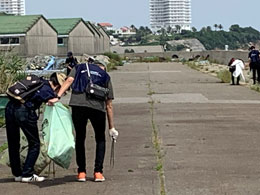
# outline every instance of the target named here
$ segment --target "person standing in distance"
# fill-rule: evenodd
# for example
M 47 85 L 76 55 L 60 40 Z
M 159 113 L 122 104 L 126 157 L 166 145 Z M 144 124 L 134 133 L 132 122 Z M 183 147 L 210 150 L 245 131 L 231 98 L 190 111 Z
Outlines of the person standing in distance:
M 71 98 L 69 104 L 72 108 L 72 117 L 75 128 L 76 136 L 76 160 L 78 167 L 78 172 L 77 181 L 86 181 L 86 164 L 85 149 L 86 127 L 89 119 L 93 127 L 95 133 L 96 149 L 96 153 L 94 169 L 94 181 L 105 181 L 105 177 L 103 175 L 103 165 L 105 153 L 106 145 L 105 135 L 106 123 L 106 116 L 107 114 L 109 129 L 109 134 L 113 141 L 117 140 L 118 135 L 118 131 L 115 129 L 113 119 L 113 110 L 112 101 L 114 98 L 112 85 L 111 80 L 109 75 L 106 71 L 106 64 L 102 61 L 94 61 L 94 63 L 89 63 L 88 65 L 92 81 L 102 87 L 109 89 L 106 100 L 102 100 L 87 96 L 85 92 L 88 83 L 87 64 L 79 64 L 73 68 L 67 79 L 63 85 L 58 93 L 58 97 L 48 101 L 49 104 L 53 104 L 58 101 L 67 89 L 71 86 L 72 90 Z
M 73 54 L 70 50 L 67 54 L 67 58 L 66 59 L 65 64 L 67 64 L 67 76 L 68 76 L 70 72 L 73 68 L 74 66 L 78 64 L 77 58 L 73 56 Z
M 37 123 L 38 117 L 35 110 L 39 109 L 42 103 L 46 102 L 50 99 L 57 97 L 56 93 L 60 88 L 64 81 L 65 81 L 66 75 L 62 73 L 54 73 L 50 76 L 50 80 L 41 79 L 44 85 L 33 93 L 28 100 L 23 103 L 11 97 L 5 109 L 6 129 L 9 155 L 11 171 L 14 176 L 14 181 L 19 182 L 39 182 L 44 181 L 45 178 L 34 174 L 34 166 L 38 157 L 40 150 L 40 144 L 38 128 Z M 20 164 L 20 128 L 21 128 L 28 142 L 29 147 L 28 152 L 23 168 L 21 168 Z M 30 79 L 29 75 L 27 78 Z
M 249 49 L 250 53 L 249 51 L 248 59 L 249 57 L 249 62 L 250 70 L 254 71 L 253 72 L 253 84 L 256 84 L 256 72 L 257 74 L 257 80 L 259 84 L 260 80 L 260 62 L 259 55 L 260 55 L 259 51 L 255 49 L 255 46 L 251 46 Z

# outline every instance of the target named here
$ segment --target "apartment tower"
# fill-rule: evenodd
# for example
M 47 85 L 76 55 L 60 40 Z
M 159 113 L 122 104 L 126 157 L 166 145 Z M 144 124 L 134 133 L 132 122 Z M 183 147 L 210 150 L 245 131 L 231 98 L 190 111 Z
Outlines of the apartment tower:
M 25 0 L 0 0 L 0 12 L 5 12 L 7 14 L 21 15 L 25 15 Z
M 191 30 L 191 0 L 150 0 L 150 25 L 152 30 L 155 31 L 159 30 L 162 28 L 167 29 L 169 26 L 175 29 L 177 24 L 183 30 Z

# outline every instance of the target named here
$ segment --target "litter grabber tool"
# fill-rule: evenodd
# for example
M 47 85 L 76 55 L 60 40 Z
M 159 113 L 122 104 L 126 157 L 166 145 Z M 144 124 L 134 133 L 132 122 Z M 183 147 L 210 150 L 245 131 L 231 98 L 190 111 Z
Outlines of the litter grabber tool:
M 114 147 L 116 140 L 117 139 L 112 138 L 111 149 L 110 162 L 110 167 L 113 168 L 114 166 L 114 149 L 115 145 Z

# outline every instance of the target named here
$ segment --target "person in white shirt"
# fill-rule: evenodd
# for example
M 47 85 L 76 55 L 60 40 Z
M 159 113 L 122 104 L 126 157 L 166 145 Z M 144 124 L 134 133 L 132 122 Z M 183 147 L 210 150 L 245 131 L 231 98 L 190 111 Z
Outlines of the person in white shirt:
M 243 74 L 243 70 L 245 67 L 245 65 L 243 61 L 244 60 L 232 58 L 231 59 L 228 65 L 229 66 L 229 70 L 231 73 L 232 81 L 232 85 L 235 85 L 235 77 L 236 79 L 236 84 L 239 85 L 240 78 L 240 74 L 242 78 L 245 82 L 245 78 Z

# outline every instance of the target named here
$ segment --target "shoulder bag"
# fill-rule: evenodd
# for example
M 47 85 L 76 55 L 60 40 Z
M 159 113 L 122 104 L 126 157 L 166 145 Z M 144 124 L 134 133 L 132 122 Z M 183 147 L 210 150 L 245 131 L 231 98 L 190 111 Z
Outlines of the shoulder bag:
M 107 97 L 109 90 L 108 88 L 102 87 L 96 84 L 94 84 L 91 78 L 91 77 L 88 64 L 86 64 L 88 76 L 88 79 L 89 81 L 86 88 L 86 95 L 89 97 L 100 100 L 104 101 L 108 98 Z

